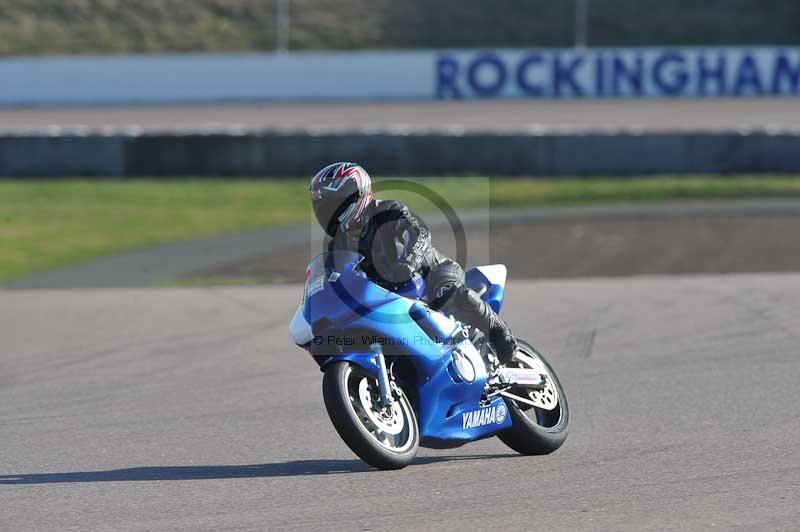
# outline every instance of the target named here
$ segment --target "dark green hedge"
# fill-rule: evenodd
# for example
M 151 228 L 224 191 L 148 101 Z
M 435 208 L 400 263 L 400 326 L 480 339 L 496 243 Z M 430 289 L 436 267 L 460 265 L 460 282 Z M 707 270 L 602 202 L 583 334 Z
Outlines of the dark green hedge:
M 271 50 L 274 45 L 274 0 L 0 0 L 0 55 L 29 54 L 218 51 Z M 574 4 L 572 0 L 291 0 L 291 46 L 295 49 L 356 49 L 367 48 L 571 46 L 573 39 Z M 800 44 L 800 0 L 590 0 L 589 37 L 590 45 L 745 44 Z

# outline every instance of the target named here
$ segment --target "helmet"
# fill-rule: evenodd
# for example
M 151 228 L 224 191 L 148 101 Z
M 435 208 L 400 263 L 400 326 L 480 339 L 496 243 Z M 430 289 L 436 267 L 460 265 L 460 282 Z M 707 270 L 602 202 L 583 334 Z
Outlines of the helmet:
M 340 227 L 345 231 L 351 232 L 360 228 L 363 222 L 362 215 L 373 196 L 370 176 L 359 164 L 348 162 L 341 162 L 329 165 L 322 169 L 312 178 L 309 188 L 312 205 L 317 220 L 328 235 L 333 236 Z

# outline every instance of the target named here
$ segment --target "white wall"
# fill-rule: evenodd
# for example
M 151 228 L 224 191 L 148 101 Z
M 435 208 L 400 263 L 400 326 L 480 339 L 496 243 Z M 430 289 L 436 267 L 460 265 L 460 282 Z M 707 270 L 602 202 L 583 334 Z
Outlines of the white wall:
M 46 58 L 17 58 L 0 60 L 0 105 L 79 105 L 254 100 L 370 100 L 533 97 L 579 98 L 584 97 L 619 98 L 683 97 L 800 96 L 800 47 L 728 47 L 724 48 L 690 48 L 474 50 L 435 50 L 400 52 L 348 52 L 326 53 L 121 56 L 93 56 Z

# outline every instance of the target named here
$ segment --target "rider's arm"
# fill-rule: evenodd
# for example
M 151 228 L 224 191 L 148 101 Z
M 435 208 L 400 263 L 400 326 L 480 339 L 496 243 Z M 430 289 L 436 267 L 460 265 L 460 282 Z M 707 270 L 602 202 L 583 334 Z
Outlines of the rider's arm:
M 398 202 L 390 202 L 386 209 L 375 217 L 380 226 L 376 238 L 381 239 L 381 246 L 386 254 L 394 253 L 394 257 L 388 257 L 392 271 L 392 280 L 399 282 L 404 282 L 411 278 L 414 273 L 418 271 L 431 244 L 430 232 L 405 206 Z

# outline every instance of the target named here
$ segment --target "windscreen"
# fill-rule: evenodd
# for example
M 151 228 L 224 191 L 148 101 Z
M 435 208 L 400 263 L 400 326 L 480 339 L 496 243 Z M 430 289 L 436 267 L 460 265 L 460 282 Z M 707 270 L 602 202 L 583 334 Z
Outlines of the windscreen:
M 345 265 L 358 263 L 364 258 L 357 253 L 348 251 L 336 251 L 332 252 L 327 252 L 317 256 L 308 265 L 305 276 L 304 300 L 312 296 L 323 289 L 326 279 L 331 280 L 331 276 L 336 277 L 343 271 Z

